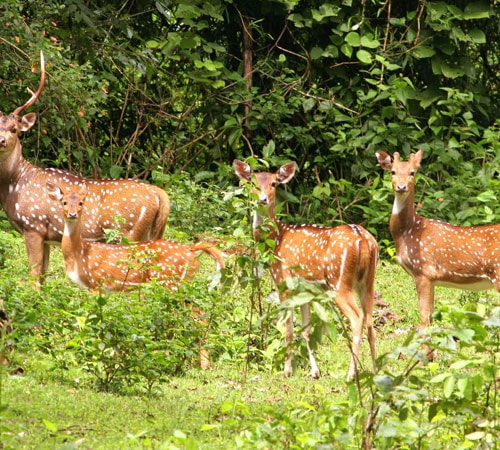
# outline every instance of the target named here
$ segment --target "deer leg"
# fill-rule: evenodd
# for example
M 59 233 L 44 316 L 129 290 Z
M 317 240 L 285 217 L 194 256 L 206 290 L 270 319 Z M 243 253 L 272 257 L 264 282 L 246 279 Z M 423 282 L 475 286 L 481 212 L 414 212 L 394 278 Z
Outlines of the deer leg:
M 351 359 L 348 374 L 348 380 L 352 380 L 357 373 L 357 369 L 359 358 L 360 344 L 361 346 L 363 327 L 364 319 L 361 315 L 351 320 L 352 338 L 352 342 Z
M 373 313 L 374 295 L 374 291 L 373 286 L 366 291 L 362 293 L 360 296 L 362 307 L 367 336 L 370 348 L 370 351 L 372 360 L 373 372 L 376 372 L 376 367 L 375 363 L 376 359 L 376 348 L 375 339 L 376 341 L 375 329 L 373 325 Z
M 206 370 L 210 368 L 210 363 L 209 354 L 208 350 L 204 348 L 202 344 L 200 342 L 199 353 L 199 364 L 201 368 L 202 369 Z
M 494 274 L 494 277 L 491 278 L 493 284 L 495 289 L 498 291 L 496 292 L 500 292 L 500 267 L 497 267 Z
M 292 364 L 293 354 L 292 348 L 293 336 L 293 310 L 291 309 L 287 312 L 287 317 L 285 323 L 285 336 L 286 354 L 284 366 L 284 376 L 287 377 L 291 376 L 293 372 Z
M 420 328 L 424 328 L 430 325 L 432 320 L 432 316 L 434 309 L 434 287 L 432 283 L 428 278 L 420 277 L 415 279 L 417 292 L 418 294 L 419 308 L 421 323 Z
M 421 322 L 419 326 L 420 330 L 430 326 L 434 309 L 434 287 L 432 281 L 424 277 L 415 278 L 419 304 L 419 309 Z M 431 362 L 434 358 L 434 350 L 425 344 L 422 349 Z
M 45 245 L 43 237 L 36 233 L 25 232 L 24 237 L 30 269 L 30 275 L 36 283 L 40 284 L 43 283 L 44 274 L 48 264 L 49 252 Z
M 364 323 L 364 316 L 358 307 L 353 296 L 352 292 L 343 295 L 339 292 L 337 292 L 336 303 L 343 314 L 349 319 L 352 333 L 351 359 L 347 379 L 352 380 L 357 372 L 357 367 Z
M 206 370 L 210 368 L 209 352 L 204 346 L 208 332 L 208 329 L 202 333 L 202 336 L 199 345 L 198 361 L 200 368 Z M 205 328 L 207 327 L 207 320 L 203 317 L 204 313 L 198 307 L 192 306 L 191 311 L 192 317 L 198 322 Z
M 310 308 L 309 304 L 305 304 L 301 306 L 302 329 L 303 327 L 302 335 L 306 343 L 307 348 L 308 352 L 311 369 L 311 377 L 315 379 L 320 378 L 320 372 L 315 359 L 313 351 L 310 346 L 310 333 L 311 329 L 310 322 Z
M 50 244 L 46 243 L 44 243 L 43 250 L 43 258 L 41 272 L 42 276 L 47 273 L 49 263 L 50 251 Z

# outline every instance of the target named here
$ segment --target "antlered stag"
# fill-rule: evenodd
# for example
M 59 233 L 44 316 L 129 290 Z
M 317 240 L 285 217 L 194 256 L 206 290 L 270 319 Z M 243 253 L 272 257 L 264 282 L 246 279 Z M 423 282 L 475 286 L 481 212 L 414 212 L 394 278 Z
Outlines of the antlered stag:
M 46 182 L 71 186 L 84 184 L 88 185 L 87 207 L 82 217 L 83 226 L 82 231 L 84 238 L 92 240 L 104 240 L 104 229 L 117 227 L 121 234 L 133 241 L 138 241 L 162 237 L 165 229 L 170 207 L 168 195 L 160 188 L 133 180 L 99 180 L 82 178 L 58 169 L 37 167 L 26 160 L 23 156 L 19 135 L 31 129 L 36 120 L 36 113 L 31 113 L 21 116 L 21 113 L 36 102 L 45 84 L 45 70 L 43 54 L 41 52 L 41 78 L 39 87 L 27 102 L 15 109 L 13 113 L 6 115 L 0 112 L 0 203 L 13 227 L 23 235 L 27 251 L 32 276 L 41 282 L 48 266 L 50 245 L 61 242 L 64 225 L 63 217 L 59 209 L 54 207 L 46 192 Z M 121 216 L 124 220 L 117 225 L 114 219 Z
M 275 211 L 275 198 L 278 185 L 288 183 L 295 174 L 296 166 L 294 162 L 282 165 L 276 173 L 262 172 L 253 172 L 247 163 L 235 159 L 234 168 L 239 178 L 246 182 L 254 183 L 254 190 L 259 202 L 258 210 L 254 212 L 253 231 L 256 240 L 260 240 L 264 219 L 270 219 L 275 223 L 266 239 L 275 240 L 274 259 L 270 268 L 271 276 L 279 290 L 281 303 L 287 301 L 286 279 L 293 277 L 300 277 L 308 281 L 321 284 L 325 289 L 335 291 L 335 302 L 344 315 L 349 319 L 352 332 L 352 347 L 348 378 L 352 379 L 357 372 L 358 358 L 364 328 L 366 324 L 373 366 L 376 358 L 375 341 L 375 331 L 373 326 L 374 280 L 378 256 L 378 245 L 375 239 L 369 232 L 359 225 L 344 225 L 333 227 L 310 225 L 288 225 L 278 220 Z M 309 344 L 310 322 L 310 304 L 304 304 L 301 308 L 303 335 L 308 349 L 312 378 L 319 378 L 320 372 Z M 292 356 L 290 345 L 293 339 L 293 319 L 291 311 L 286 323 L 285 338 L 287 349 L 284 371 L 285 376 L 292 375 Z M 361 304 L 361 311 L 357 304 L 357 298 Z

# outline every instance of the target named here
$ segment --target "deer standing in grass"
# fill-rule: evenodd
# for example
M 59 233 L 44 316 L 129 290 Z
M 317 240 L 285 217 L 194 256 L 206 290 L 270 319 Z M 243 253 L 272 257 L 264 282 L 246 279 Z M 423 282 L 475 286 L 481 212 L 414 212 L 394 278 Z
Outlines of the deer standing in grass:
M 350 322 L 352 337 L 351 359 L 347 378 L 352 379 L 357 372 L 358 358 L 363 331 L 366 324 L 373 366 L 375 367 L 376 352 L 375 345 L 375 331 L 373 326 L 374 280 L 378 256 L 378 246 L 374 237 L 360 225 L 343 225 L 335 227 L 329 227 L 313 225 L 288 225 L 278 220 L 275 211 L 276 190 L 278 185 L 288 183 L 295 174 L 296 164 L 292 162 L 281 166 L 276 173 L 262 172 L 253 172 L 247 163 L 235 159 L 234 168 L 239 178 L 246 182 L 253 183 L 260 207 L 254 212 L 253 233 L 256 240 L 261 238 L 262 231 L 261 227 L 268 218 L 276 224 L 265 238 L 275 240 L 274 260 L 271 264 L 270 270 L 271 276 L 279 291 L 281 303 L 286 301 L 288 293 L 284 288 L 286 279 L 297 276 L 311 282 L 322 284 L 326 290 L 336 291 L 335 303 Z M 319 378 L 320 372 L 309 344 L 310 322 L 310 305 L 306 304 L 301 306 L 303 334 L 308 349 L 312 378 Z M 287 347 L 287 355 L 285 360 L 284 375 L 289 377 L 292 373 L 292 355 L 290 345 L 293 339 L 293 317 L 291 311 L 286 321 L 285 340 Z M 361 304 L 361 311 L 356 302 L 357 296 Z
M 61 204 L 64 218 L 64 231 L 61 244 L 66 273 L 69 279 L 82 288 L 92 290 L 127 291 L 137 287 L 141 284 L 155 279 L 173 291 L 184 280 L 191 280 L 199 267 L 198 257 L 203 251 L 215 260 L 219 271 L 225 266 L 222 254 L 215 246 L 209 243 L 185 244 L 163 239 L 154 240 L 132 244 L 110 244 L 86 241 L 82 236 L 82 220 L 88 187 L 85 183 L 81 187 L 73 186 L 64 192 L 60 186 L 47 182 L 48 197 Z M 203 369 L 209 367 L 208 351 L 200 349 L 200 363 Z
M 13 227 L 23 235 L 27 251 L 32 276 L 40 283 L 48 267 L 50 248 L 50 244 L 56 244 L 61 241 L 64 225 L 63 217 L 59 209 L 54 207 L 46 192 L 47 180 L 53 183 L 78 186 L 84 183 L 88 186 L 87 206 L 82 218 L 82 232 L 84 238 L 94 240 L 104 240 L 104 229 L 118 227 L 120 233 L 133 241 L 161 238 L 165 230 L 170 207 L 168 195 L 161 188 L 132 180 L 96 180 L 79 177 L 58 169 L 37 167 L 26 160 L 23 156 L 19 136 L 33 127 L 36 120 L 36 114 L 32 113 L 21 116 L 22 112 L 35 103 L 39 97 L 45 84 L 45 69 L 43 55 L 41 52 L 41 78 L 39 87 L 25 104 L 16 108 L 12 114 L 6 115 L 0 112 L 0 203 Z M 125 220 L 117 226 L 114 217 L 121 217 Z
M 376 152 L 377 160 L 382 168 L 391 172 L 393 189 L 395 196 L 390 222 L 390 230 L 396 246 L 397 261 L 414 279 L 417 290 L 421 323 L 420 327 L 424 328 L 430 325 L 434 308 L 434 286 L 442 286 L 472 290 L 484 290 L 494 288 L 500 292 L 500 225 L 458 226 L 438 220 L 424 218 L 416 213 L 414 202 L 415 177 L 423 157 L 423 149 L 410 155 L 408 161 L 401 161 L 399 153 L 394 153 L 393 157 L 383 151 Z

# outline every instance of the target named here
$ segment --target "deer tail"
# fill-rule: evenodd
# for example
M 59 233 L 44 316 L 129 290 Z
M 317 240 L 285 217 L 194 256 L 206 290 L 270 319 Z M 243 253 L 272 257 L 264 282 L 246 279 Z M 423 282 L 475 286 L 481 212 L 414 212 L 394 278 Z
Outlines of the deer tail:
M 217 249 L 213 244 L 206 242 L 202 242 L 193 245 L 193 249 L 196 251 L 204 252 L 215 260 L 217 267 L 217 271 L 221 271 L 225 266 L 224 260 L 222 252 Z

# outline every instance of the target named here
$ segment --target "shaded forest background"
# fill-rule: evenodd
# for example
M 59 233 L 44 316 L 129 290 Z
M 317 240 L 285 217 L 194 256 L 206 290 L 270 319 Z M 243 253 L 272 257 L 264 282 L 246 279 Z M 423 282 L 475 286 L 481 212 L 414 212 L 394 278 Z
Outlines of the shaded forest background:
M 381 241 L 388 240 L 387 218 L 392 196 L 374 155 L 378 148 L 407 155 L 421 147 L 426 151 L 416 197 L 423 214 L 465 225 L 500 221 L 497 205 L 500 192 L 500 29 L 498 1 L 442 1 L 262 0 L 175 0 L 107 1 L 5 0 L 0 7 L 0 109 L 7 114 L 29 98 L 28 88 L 38 87 L 40 50 L 44 51 L 48 81 L 39 101 L 30 109 L 39 113 L 38 125 L 23 138 L 24 157 L 42 166 L 56 166 L 91 177 L 138 177 L 169 189 L 176 175 L 188 173 L 198 183 L 207 183 L 222 190 L 237 183 L 230 165 L 235 156 L 274 168 L 285 161 L 297 160 L 300 170 L 287 195 L 289 220 L 334 224 L 353 221 L 367 226 Z

